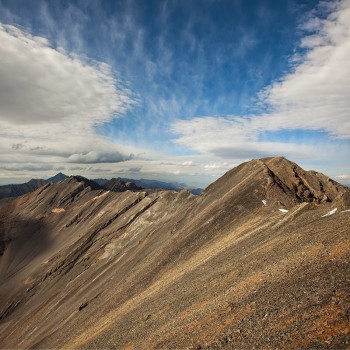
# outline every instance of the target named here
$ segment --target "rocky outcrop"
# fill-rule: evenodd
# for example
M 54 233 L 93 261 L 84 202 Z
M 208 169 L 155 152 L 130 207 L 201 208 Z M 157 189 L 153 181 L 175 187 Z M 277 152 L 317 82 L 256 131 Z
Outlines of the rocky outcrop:
M 137 186 L 135 183 L 131 182 L 126 182 L 124 181 L 120 178 L 113 178 L 105 183 L 104 183 L 103 187 L 108 190 L 116 192 L 121 192 L 129 190 L 132 191 L 137 191 L 142 190 L 142 187 Z
M 306 171 L 294 163 L 282 157 L 277 157 L 273 158 L 263 158 L 244 163 L 228 172 L 204 191 L 204 195 L 218 197 L 223 196 L 228 198 L 234 195 L 234 199 L 247 204 L 252 209 L 257 206 L 260 206 L 262 200 L 269 202 L 270 205 L 274 204 L 286 207 L 291 207 L 296 204 L 305 202 L 312 203 L 319 203 L 326 202 L 333 203 L 337 202 L 340 206 L 344 207 L 350 204 L 348 200 L 349 189 L 324 175 L 313 171 Z

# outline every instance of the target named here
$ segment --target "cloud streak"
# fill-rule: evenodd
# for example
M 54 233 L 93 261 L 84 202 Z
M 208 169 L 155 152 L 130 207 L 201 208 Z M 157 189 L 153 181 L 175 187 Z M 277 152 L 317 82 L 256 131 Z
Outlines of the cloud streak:
M 279 152 L 297 160 L 302 153 L 305 157 L 311 158 L 339 156 L 337 147 L 331 144 L 333 139 L 350 139 L 350 91 L 349 87 L 350 75 L 349 58 L 350 54 L 350 0 L 335 3 L 330 14 L 324 19 L 313 17 L 303 24 L 303 29 L 308 30 L 308 34 L 301 41 L 300 48 L 306 51 L 303 55 L 298 54 L 298 61 L 294 55 L 290 62 L 295 62 L 292 71 L 260 92 L 259 97 L 260 114 L 242 116 L 217 116 L 199 117 L 188 120 L 180 120 L 173 124 L 172 131 L 177 135 L 175 142 L 190 148 L 202 154 L 210 154 L 221 158 L 242 159 L 264 156 L 274 155 Z M 266 141 L 261 138 L 265 132 L 290 131 L 298 132 L 301 130 L 323 131 L 328 137 L 328 149 L 324 148 L 322 154 L 319 148 L 320 144 L 288 142 L 288 140 L 273 141 Z
M 72 154 L 72 155 L 68 157 L 68 162 L 75 163 L 84 163 L 88 164 L 95 163 L 112 163 L 121 162 L 133 159 L 135 155 L 131 154 L 129 156 L 125 156 L 118 152 L 109 153 L 107 152 L 101 152 L 91 151 L 85 154 L 79 153 L 81 154 Z

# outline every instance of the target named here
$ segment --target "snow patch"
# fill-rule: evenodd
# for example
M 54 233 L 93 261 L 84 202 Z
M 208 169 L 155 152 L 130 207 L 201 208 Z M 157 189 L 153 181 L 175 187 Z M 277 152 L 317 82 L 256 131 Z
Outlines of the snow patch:
M 333 209 L 321 217 L 325 217 L 335 214 L 337 210 L 337 208 L 335 208 Z
M 267 201 L 265 200 L 266 199 L 262 200 L 263 205 L 266 206 L 267 205 Z
M 350 209 L 345 210 L 341 211 L 341 213 L 348 212 L 350 212 Z
M 280 209 L 278 210 L 284 213 L 286 213 L 290 210 L 283 209 Z

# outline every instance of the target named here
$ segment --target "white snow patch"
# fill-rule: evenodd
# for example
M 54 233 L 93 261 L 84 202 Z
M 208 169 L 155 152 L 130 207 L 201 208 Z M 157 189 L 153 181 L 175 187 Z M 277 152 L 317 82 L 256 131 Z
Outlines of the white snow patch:
M 350 209 L 345 210 L 341 211 L 341 213 L 348 212 L 350 212 Z
M 266 199 L 262 200 L 263 205 L 266 206 L 267 205 L 267 201 L 265 200 Z
M 326 217 L 334 214 L 335 212 L 336 214 L 337 208 L 335 208 L 333 209 L 321 217 Z
M 283 209 L 280 209 L 278 210 L 284 213 L 286 213 L 290 210 Z

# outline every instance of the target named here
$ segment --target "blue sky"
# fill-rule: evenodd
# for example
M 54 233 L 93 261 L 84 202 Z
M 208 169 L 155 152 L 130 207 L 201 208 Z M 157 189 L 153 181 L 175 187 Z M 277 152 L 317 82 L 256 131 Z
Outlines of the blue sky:
M 283 155 L 304 167 L 324 172 L 342 182 L 350 183 L 350 115 L 350 66 L 348 62 L 350 51 L 350 1 L 217 1 L 213 0 L 191 1 L 34 1 L 0 0 L 0 31 L 2 46 L 0 54 L 0 120 L 3 126 L 0 132 L 0 183 L 19 182 L 34 177 L 47 177 L 58 171 L 92 177 L 110 177 L 115 176 L 155 178 L 205 186 L 234 166 L 249 159 L 267 156 Z

